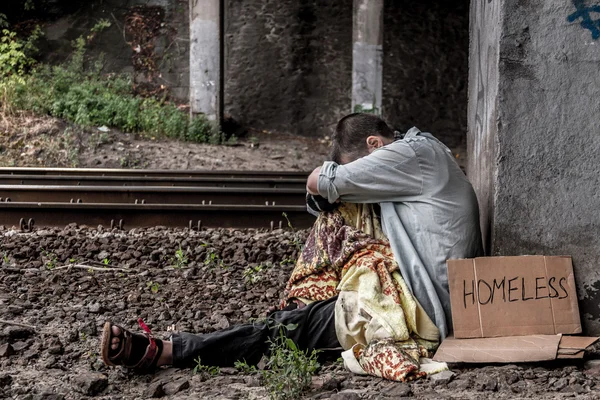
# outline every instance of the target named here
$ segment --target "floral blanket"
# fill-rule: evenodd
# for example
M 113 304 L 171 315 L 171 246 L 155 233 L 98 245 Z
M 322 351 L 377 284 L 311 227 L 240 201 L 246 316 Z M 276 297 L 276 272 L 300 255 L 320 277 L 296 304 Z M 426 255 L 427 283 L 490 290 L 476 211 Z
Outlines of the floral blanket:
M 334 211 L 320 213 L 294 269 L 286 287 L 285 297 L 286 301 L 299 300 L 305 303 L 325 300 L 337 295 L 336 310 L 336 332 L 342 347 L 346 350 L 343 354 L 346 367 L 356 373 L 373 375 L 399 381 L 412 380 L 447 368 L 445 364 L 434 363 L 427 359 L 439 344 L 439 332 L 412 295 L 401 276 L 388 241 L 381 229 L 381 225 L 372 205 L 344 203 Z

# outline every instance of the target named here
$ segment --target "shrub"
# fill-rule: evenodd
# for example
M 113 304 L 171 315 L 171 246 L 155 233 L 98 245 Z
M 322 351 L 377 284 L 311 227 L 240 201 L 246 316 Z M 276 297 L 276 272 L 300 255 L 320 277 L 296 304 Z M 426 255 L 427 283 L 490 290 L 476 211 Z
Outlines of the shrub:
M 102 59 L 96 60 L 92 69 L 85 69 L 86 41 L 82 36 L 73 42 L 74 50 L 70 61 L 59 66 L 40 65 L 30 70 L 35 63 L 29 54 L 35 50 L 34 42 L 40 34 L 38 27 L 26 42 L 17 40 L 15 33 L 5 29 L 0 39 L 0 84 L 2 108 L 5 113 L 9 110 L 25 110 L 40 114 L 45 114 L 64 119 L 82 126 L 111 126 L 127 132 L 166 136 L 177 139 L 218 144 L 222 142 L 222 136 L 203 115 L 190 119 L 188 113 L 179 109 L 173 104 L 162 99 L 138 97 L 133 94 L 133 84 L 130 78 L 113 74 L 102 74 Z M 104 23 L 94 27 L 88 39 L 110 24 Z

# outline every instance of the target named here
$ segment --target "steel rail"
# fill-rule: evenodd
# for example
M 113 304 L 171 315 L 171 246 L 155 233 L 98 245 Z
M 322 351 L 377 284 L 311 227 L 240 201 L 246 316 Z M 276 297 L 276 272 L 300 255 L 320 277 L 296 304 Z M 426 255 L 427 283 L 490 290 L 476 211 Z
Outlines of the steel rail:
M 49 202 L 45 203 L 17 202 L 9 202 L 0 204 L 2 215 L 1 224 L 11 226 L 17 226 L 26 231 L 31 230 L 36 226 L 63 227 L 74 222 L 80 225 L 94 226 L 99 225 L 115 227 L 122 229 L 159 226 L 199 228 L 203 227 L 222 228 L 283 228 L 288 226 L 288 222 L 295 228 L 301 229 L 310 227 L 314 221 L 314 217 L 306 212 L 305 206 L 225 205 L 142 204 L 66 203 Z
M 266 171 L 202 170 L 175 170 L 153 169 L 120 169 L 98 168 L 40 168 L 18 167 L 0 167 L 0 175 L 40 175 L 63 176 L 101 176 L 112 177 L 119 176 L 142 177 L 185 177 L 192 178 L 196 177 L 231 178 L 266 178 L 282 180 L 291 179 L 306 179 L 310 172 L 281 171 L 282 172 Z
M 160 187 L 106 186 L 57 186 L 35 185 L 0 185 L 0 202 L 55 202 L 78 203 L 123 203 L 168 204 L 220 204 L 269 205 L 304 205 L 305 189 L 240 188 L 200 187 Z
M 257 178 L 247 177 L 231 177 L 209 176 L 186 177 L 174 176 L 118 176 L 58 175 L 32 175 L 24 174 L 20 175 L 0 174 L 0 185 L 69 185 L 74 186 L 78 185 L 85 186 L 176 186 L 199 187 L 234 187 L 257 188 L 304 188 L 306 184 L 306 178 L 285 178 L 261 177 Z

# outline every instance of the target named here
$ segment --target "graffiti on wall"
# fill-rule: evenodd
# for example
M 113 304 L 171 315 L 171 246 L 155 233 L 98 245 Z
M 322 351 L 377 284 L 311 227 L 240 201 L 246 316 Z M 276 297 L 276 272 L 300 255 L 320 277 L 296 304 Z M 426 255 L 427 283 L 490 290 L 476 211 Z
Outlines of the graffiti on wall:
M 576 11 L 569 15 L 566 19 L 570 22 L 580 20 L 581 27 L 590 31 L 592 35 L 592 39 L 596 40 L 600 38 L 600 4 L 590 5 L 586 5 L 585 0 L 571 0 L 576 9 Z M 595 15 L 596 19 L 593 18 Z

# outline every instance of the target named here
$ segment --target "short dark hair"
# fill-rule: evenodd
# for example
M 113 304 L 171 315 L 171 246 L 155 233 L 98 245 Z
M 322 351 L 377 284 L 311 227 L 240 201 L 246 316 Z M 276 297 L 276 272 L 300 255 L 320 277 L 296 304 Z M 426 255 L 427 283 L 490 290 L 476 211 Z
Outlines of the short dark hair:
M 353 113 L 342 118 L 337 125 L 332 140 L 332 146 L 330 152 L 330 160 L 340 164 L 342 155 L 345 155 L 352 159 L 357 159 L 368 154 L 368 150 L 366 142 L 366 138 L 370 136 L 375 135 L 390 139 L 394 139 L 394 131 L 380 118 L 373 114 L 359 113 Z

